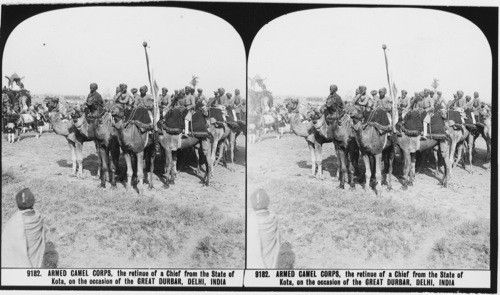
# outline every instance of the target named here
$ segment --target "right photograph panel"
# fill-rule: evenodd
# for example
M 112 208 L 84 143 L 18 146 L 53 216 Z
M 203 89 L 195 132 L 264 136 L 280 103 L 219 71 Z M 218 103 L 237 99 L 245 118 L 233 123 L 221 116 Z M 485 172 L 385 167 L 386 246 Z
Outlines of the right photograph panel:
M 470 21 L 457 15 L 439 10 L 406 8 L 331 8 L 304 11 L 285 15 L 267 24 L 255 37 L 249 55 L 248 67 L 247 240 L 247 268 L 254 269 L 390 269 L 490 270 L 491 135 L 492 71 L 491 49 L 482 31 Z

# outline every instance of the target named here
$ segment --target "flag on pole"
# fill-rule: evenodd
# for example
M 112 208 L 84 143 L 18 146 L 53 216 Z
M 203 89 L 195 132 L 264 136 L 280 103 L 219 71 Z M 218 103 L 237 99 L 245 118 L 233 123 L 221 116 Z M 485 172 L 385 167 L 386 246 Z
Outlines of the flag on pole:
M 389 65 L 387 51 L 387 47 L 384 43 L 382 47 L 384 51 L 384 52 L 387 74 L 388 85 L 390 94 L 392 101 L 392 121 L 393 131 L 395 131 L 395 124 L 397 123 L 398 117 L 398 112 L 396 104 L 397 97 L 398 91 L 396 84 L 394 80 L 394 73 L 392 69 Z
M 157 104 L 157 91 L 154 89 L 152 81 L 153 82 L 151 73 L 150 68 L 150 62 L 149 56 L 147 50 L 147 42 L 144 41 L 143 44 L 145 51 L 146 60 L 148 75 L 149 82 L 153 99 L 153 107 L 154 105 L 153 111 L 153 115 L 154 129 L 156 132 L 157 128 L 157 123 L 159 116 L 157 116 L 158 109 Z M 157 84 L 156 87 L 158 88 Z

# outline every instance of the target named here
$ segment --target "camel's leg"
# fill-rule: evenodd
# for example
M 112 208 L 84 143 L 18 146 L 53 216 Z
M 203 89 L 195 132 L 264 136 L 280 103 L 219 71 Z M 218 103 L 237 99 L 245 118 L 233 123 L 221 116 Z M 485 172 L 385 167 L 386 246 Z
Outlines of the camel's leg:
M 467 150 L 468 154 L 469 170 L 470 173 L 473 173 L 472 162 L 472 145 L 473 137 L 470 133 L 469 136 L 467 138 Z
M 144 194 L 143 193 L 144 177 L 144 166 L 143 168 L 144 160 L 144 151 L 143 151 L 136 154 L 137 156 L 137 176 L 138 180 L 137 187 L 138 190 L 140 195 Z
M 392 189 L 392 182 L 393 164 L 395 156 L 395 151 L 393 147 L 391 147 L 387 153 L 386 155 L 386 159 L 384 167 L 386 174 L 386 179 L 387 189 L 390 190 Z
M 76 177 L 77 171 L 77 163 L 76 150 L 75 143 L 71 141 L 68 140 L 68 144 L 71 150 L 72 160 L 72 175 L 75 175 Z
M 311 156 L 311 167 L 312 165 L 311 172 L 311 177 L 315 177 L 316 173 L 316 158 L 315 145 L 312 143 L 308 141 L 307 141 Z
M 171 179 L 171 172 L 173 160 L 172 157 L 172 150 L 168 148 L 165 148 L 165 161 L 164 178 L 165 176 L 164 188 L 169 188 L 170 183 Z
M 127 177 L 126 190 L 128 191 L 131 189 L 132 185 L 132 178 L 133 174 L 132 159 L 131 154 L 127 152 L 125 152 L 124 155 L 127 167 Z
M 219 156 L 218 157 L 214 157 L 215 161 L 214 164 L 214 168 L 213 168 L 215 171 L 215 167 L 219 164 L 219 162 L 224 155 L 223 153 L 224 151 L 225 140 L 218 145 L 217 144 L 216 148 L 218 151 Z
M 365 168 L 365 175 L 364 173 L 365 180 L 362 186 L 363 186 L 363 189 L 365 189 L 365 191 L 370 180 L 369 173 L 371 170 L 369 156 L 366 154 L 364 154 L 362 155 Z
M 485 127 L 483 131 L 482 135 L 486 143 L 487 151 L 486 161 L 488 162 L 491 161 L 491 142 L 490 129 L 489 131 L 488 127 Z
M 317 170 L 318 170 L 316 176 L 317 179 L 321 180 L 323 179 L 322 164 L 322 144 L 316 142 L 315 145 L 315 154 Z
M 413 183 L 415 179 L 415 173 L 416 157 L 416 153 L 411 153 L 411 168 L 409 172 L 409 180 L 408 185 L 413 186 Z
M 78 170 L 77 171 L 77 175 L 79 178 L 83 178 L 83 143 L 78 141 L 75 144 L 76 155 L 77 159 Z
M 459 162 L 458 159 L 455 162 L 455 153 L 457 148 L 458 142 L 459 141 L 455 138 L 452 138 L 450 147 L 449 152 L 450 150 L 449 156 L 449 160 L 451 164 L 452 162 L 453 167 Z M 458 157 L 462 156 L 459 153 Z
M 434 175 L 438 175 L 439 173 L 439 162 L 438 151 L 435 147 L 434 149 L 433 147 L 432 152 L 434 158 L 435 166 Z
M 446 141 L 440 141 L 439 146 L 442 155 L 445 161 L 445 169 L 441 183 L 446 189 L 448 182 L 449 174 L 451 170 L 451 163 L 450 159 L 446 156 L 449 152 L 449 143 Z
M 346 157 L 346 153 L 343 149 L 339 148 L 338 151 L 338 157 L 340 165 L 340 169 L 339 170 L 341 171 L 339 188 L 342 189 L 344 189 L 347 176 Z
M 404 158 L 404 162 L 403 181 L 403 185 L 402 189 L 405 190 L 409 189 L 408 188 L 409 178 L 409 173 L 411 165 L 411 157 L 410 152 L 405 150 L 401 148 L 402 149 L 400 149 L 403 154 Z
M 233 172 L 235 171 L 234 163 L 234 159 L 235 147 L 236 143 L 235 141 L 236 139 L 235 134 L 234 132 L 230 132 L 229 139 L 229 149 L 230 153 L 231 165 L 230 171 Z
M 109 159 L 107 151 L 104 147 L 101 146 L 99 150 L 100 157 L 102 160 L 102 165 L 101 182 L 100 187 L 105 188 L 106 186 L 106 182 L 109 174 L 108 173 L 108 167 Z
M 147 169 L 148 175 L 148 183 L 149 181 L 148 187 L 149 189 L 153 189 L 154 188 L 153 184 L 154 164 L 155 159 L 156 155 L 156 150 L 154 144 L 153 144 L 145 154 L 146 154 L 146 158 L 147 162 L 146 167 L 148 168 L 149 165 L 149 169 Z
M 212 148 L 211 153 L 211 160 L 214 166 L 213 165 L 212 172 L 215 168 L 215 165 L 217 165 L 218 161 L 216 163 L 216 154 L 218 146 L 218 142 L 219 140 L 215 134 L 213 140 L 211 144 Z
M 465 163 L 465 159 L 462 159 L 463 153 L 464 143 L 458 143 L 457 146 L 457 156 L 454 163 L 452 159 L 450 159 L 451 166 L 452 164 L 452 169 L 462 161 L 463 161 L 464 170 L 465 169 L 467 169 Z M 450 177 L 451 175 L 451 170 L 450 172 Z
M 375 178 L 374 189 L 377 195 L 380 196 L 382 191 L 381 188 L 381 182 L 382 162 L 382 153 L 378 153 L 380 154 L 374 155 L 375 161 Z
M 206 170 L 204 180 L 205 185 L 208 186 L 209 186 L 212 166 L 210 155 L 210 142 L 207 140 L 202 140 L 201 144 L 204 156 L 205 156 L 206 164 Z
M 118 167 L 119 154 L 120 155 L 118 147 L 115 147 L 111 146 L 111 148 L 108 148 L 108 152 L 106 153 L 110 153 L 111 157 L 110 162 L 109 160 L 110 166 L 110 170 L 109 174 L 110 178 L 110 181 L 112 188 L 116 188 L 116 179 Z
M 345 162 L 347 170 L 348 182 L 350 186 L 351 190 L 355 188 L 355 179 L 354 181 L 355 176 L 355 172 L 357 169 L 357 161 L 358 157 L 357 153 L 359 153 L 358 149 L 354 150 L 350 149 L 350 150 L 345 152 Z
M 176 151 L 172 151 L 172 165 L 171 174 L 172 178 L 171 179 L 171 183 L 174 184 L 177 177 L 177 149 Z
M 200 152 L 200 148 L 196 148 L 196 147 L 194 148 L 196 160 L 196 174 L 199 175 L 201 174 L 201 170 L 200 155 L 201 157 Z

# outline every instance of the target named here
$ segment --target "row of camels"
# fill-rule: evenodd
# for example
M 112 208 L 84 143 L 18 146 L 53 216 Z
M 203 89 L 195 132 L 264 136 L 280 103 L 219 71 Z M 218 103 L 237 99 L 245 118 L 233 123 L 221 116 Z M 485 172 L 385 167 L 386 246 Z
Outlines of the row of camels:
M 123 109 L 117 105 L 112 105 L 86 116 L 82 109 L 74 108 L 68 111 L 68 114 L 73 120 L 62 120 L 58 108 L 58 101 L 47 97 L 46 102 L 48 111 L 44 115 L 50 123 L 55 133 L 64 137 L 67 141 L 71 151 L 72 159 L 72 174 L 83 179 L 83 159 L 82 154 L 83 144 L 91 141 L 95 144 L 99 162 L 97 176 L 100 180 L 100 186 L 105 188 L 108 178 L 112 187 L 116 187 L 116 179 L 119 155 L 123 153 L 127 167 L 127 175 L 126 190 L 131 189 L 133 176 L 137 175 L 137 189 L 141 195 L 144 190 L 144 167 L 147 172 L 148 187 L 153 189 L 153 174 L 156 151 L 152 133 L 144 132 L 143 126 L 130 118 L 126 118 Z M 174 184 L 177 176 L 177 152 L 183 149 L 194 148 L 198 157 L 198 172 L 201 163 L 205 163 L 205 173 L 202 179 L 204 185 L 209 186 L 213 171 L 222 157 L 225 162 L 224 151 L 229 147 L 232 165 L 229 170 L 234 171 L 234 148 L 237 134 L 242 131 L 238 128 L 233 128 L 228 124 L 209 124 L 208 135 L 183 137 L 165 132 L 159 135 L 157 139 L 162 148 L 165 160 L 164 187 L 168 188 L 170 184 Z M 137 108 L 134 113 L 147 112 L 143 115 L 148 116 L 147 109 Z M 217 159 L 216 152 L 217 148 L 220 152 Z M 142 166 L 145 160 L 145 167 Z
M 382 134 L 373 126 L 369 124 L 363 126 L 362 121 L 355 119 L 361 117 L 357 109 L 351 106 L 335 113 L 327 124 L 325 114 L 321 114 L 312 121 L 304 121 L 299 111 L 299 101 L 295 99 L 287 99 L 285 103 L 289 118 L 290 128 L 295 135 L 302 137 L 306 140 L 311 154 L 311 176 L 319 179 L 323 178 L 322 163 L 322 145 L 328 143 L 334 143 L 339 163 L 339 188 L 344 189 L 347 181 L 352 190 L 355 186 L 355 177 L 359 176 L 358 165 L 358 159 L 361 154 L 366 169 L 362 186 L 366 189 L 366 180 L 370 179 L 370 185 L 378 196 L 382 193 L 381 184 L 387 185 L 387 189 L 392 189 L 392 168 L 396 150 L 399 149 L 404 159 L 404 166 L 402 186 L 403 191 L 414 184 L 415 174 L 416 152 L 429 150 L 434 152 L 437 164 L 437 154 L 439 153 L 444 162 L 444 172 L 439 184 L 446 188 L 453 168 L 461 159 L 463 148 L 466 147 L 468 152 L 468 172 L 472 173 L 471 166 L 475 140 L 481 135 L 487 143 L 487 161 L 491 156 L 491 114 L 485 116 L 484 123 L 460 128 L 454 128 L 448 125 L 448 121 L 445 122 L 447 136 L 443 137 L 421 139 L 420 136 L 407 136 L 404 132 L 400 132 L 400 136 L 392 136 L 386 132 Z M 455 161 L 455 152 L 458 148 L 458 156 Z M 371 171 L 371 178 L 367 176 Z M 439 171 L 437 166 L 435 173 Z M 369 163 L 371 158 L 373 163 Z M 311 118 L 311 114 L 307 115 Z

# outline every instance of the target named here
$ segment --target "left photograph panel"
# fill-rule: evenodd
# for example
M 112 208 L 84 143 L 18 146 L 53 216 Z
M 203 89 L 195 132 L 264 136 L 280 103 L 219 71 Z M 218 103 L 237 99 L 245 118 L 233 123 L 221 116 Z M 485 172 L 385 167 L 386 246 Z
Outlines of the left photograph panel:
M 163 7 L 78 7 L 45 12 L 27 19 L 17 26 L 7 38 L 2 59 L 2 133 L 1 158 L 2 180 L 2 225 L 1 258 L 2 268 L 177 268 L 243 269 L 245 265 L 245 204 L 246 106 L 246 57 L 243 42 L 233 27 L 223 19 L 208 13 L 190 9 Z

